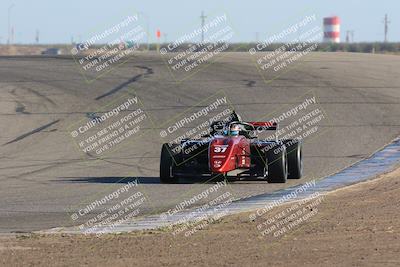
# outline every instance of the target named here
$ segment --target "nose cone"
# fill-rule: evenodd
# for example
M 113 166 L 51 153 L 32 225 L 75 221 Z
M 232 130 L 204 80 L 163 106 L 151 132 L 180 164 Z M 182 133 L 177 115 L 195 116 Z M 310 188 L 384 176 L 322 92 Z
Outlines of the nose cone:
M 211 172 L 216 173 L 222 173 L 230 171 L 235 169 L 235 156 L 232 157 L 232 149 L 234 145 L 234 138 L 228 137 L 224 137 L 222 138 L 216 138 L 210 142 L 209 151 L 210 160 L 209 165 Z

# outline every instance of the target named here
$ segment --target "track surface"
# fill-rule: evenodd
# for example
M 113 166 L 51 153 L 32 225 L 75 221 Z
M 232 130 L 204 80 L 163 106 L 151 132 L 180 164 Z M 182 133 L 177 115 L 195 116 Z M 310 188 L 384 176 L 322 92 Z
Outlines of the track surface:
M 137 176 L 149 202 L 142 208 L 143 214 L 161 212 L 212 186 L 201 182 L 187 182 L 176 185 L 159 184 L 158 173 L 160 142 L 159 129 L 152 127 L 145 134 L 102 159 L 88 163 L 82 161 L 82 154 L 77 151 L 67 129 L 71 124 L 86 117 L 86 113 L 96 111 L 124 94 L 133 90 L 143 103 L 145 110 L 156 123 L 164 121 L 196 104 L 203 99 L 221 90 L 226 92 L 235 109 L 247 120 L 259 119 L 287 104 L 292 105 L 296 103 L 295 99 L 312 90 L 329 118 L 321 127 L 322 134 L 306 140 L 304 145 L 305 179 L 284 184 L 271 184 L 261 181 L 242 181 L 230 184 L 229 190 L 236 198 L 240 198 L 272 191 L 331 174 L 367 156 L 400 134 L 400 58 L 396 56 L 361 54 L 329 53 L 312 53 L 306 57 L 294 68 L 276 77 L 269 73 L 271 81 L 265 82 L 246 53 L 227 53 L 217 61 L 181 83 L 175 83 L 162 59 L 155 55 L 138 54 L 116 69 L 91 83 L 85 82 L 72 58 L 16 57 L 0 57 L 0 159 L 0 232 L 41 230 L 53 227 L 74 225 L 69 213 L 76 211 L 78 205 L 100 197 L 116 190 Z

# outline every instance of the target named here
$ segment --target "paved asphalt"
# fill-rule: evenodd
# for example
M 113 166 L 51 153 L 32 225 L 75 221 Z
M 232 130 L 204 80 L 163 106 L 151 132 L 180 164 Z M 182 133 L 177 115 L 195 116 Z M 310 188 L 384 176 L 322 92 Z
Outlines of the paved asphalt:
M 0 232 L 31 231 L 86 222 L 90 218 L 113 206 L 135 190 L 140 190 L 147 198 L 140 208 L 140 215 L 163 212 L 215 185 L 200 180 L 188 179 L 179 184 L 159 184 L 158 173 L 160 146 L 167 139 L 160 137 L 160 131 L 175 123 L 180 114 L 190 114 L 204 107 L 211 100 L 226 95 L 230 107 L 235 109 L 246 120 L 259 120 L 278 115 L 300 104 L 307 98 L 314 96 L 317 103 L 308 109 L 319 108 L 325 117 L 319 122 L 317 132 L 304 139 L 305 178 L 298 180 L 291 180 L 286 184 L 272 184 L 259 180 L 244 180 L 229 184 L 219 191 L 228 191 L 236 199 L 273 191 L 334 173 L 366 157 L 398 136 L 400 132 L 400 56 L 342 53 L 311 53 L 285 69 L 276 72 L 272 70 L 264 71 L 256 69 L 254 59 L 245 53 L 223 53 L 215 62 L 190 73 L 170 71 L 163 59 L 155 54 L 140 53 L 132 57 L 126 62 L 97 78 L 91 73 L 87 82 L 72 57 L 0 57 Z M 82 152 L 71 136 L 73 130 L 89 121 L 89 117 L 101 115 L 128 99 L 139 98 L 142 110 L 147 115 L 138 133 L 118 144 L 115 150 L 106 151 L 99 160 Z M 82 215 L 76 222 L 70 218 L 89 204 L 102 199 L 137 178 L 140 186 L 99 206 L 88 215 Z M 206 203 L 210 198 L 197 199 L 194 205 Z

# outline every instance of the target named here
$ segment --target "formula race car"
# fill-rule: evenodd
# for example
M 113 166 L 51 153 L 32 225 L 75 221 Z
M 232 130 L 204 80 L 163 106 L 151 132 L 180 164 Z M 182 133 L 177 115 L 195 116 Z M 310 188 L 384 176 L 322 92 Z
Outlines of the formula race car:
M 198 139 L 184 139 L 179 143 L 166 143 L 162 145 L 160 164 L 160 182 L 165 183 L 178 183 L 180 177 L 208 176 L 215 177 L 222 177 L 233 181 L 242 177 L 260 177 L 271 183 L 284 183 L 289 179 L 301 179 L 303 170 L 302 151 L 301 140 L 294 139 L 280 140 L 276 138 L 258 139 L 257 133 L 268 130 L 277 130 L 278 126 L 276 122 L 243 122 L 234 111 L 228 120 L 212 122 L 209 134 Z

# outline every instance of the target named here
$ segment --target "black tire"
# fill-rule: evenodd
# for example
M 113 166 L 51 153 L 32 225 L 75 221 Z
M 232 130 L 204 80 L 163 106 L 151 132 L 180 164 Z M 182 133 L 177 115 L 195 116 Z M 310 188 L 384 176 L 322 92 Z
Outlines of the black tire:
M 267 164 L 268 172 L 267 181 L 270 183 L 286 183 L 288 174 L 287 157 L 286 148 L 284 144 L 277 144 L 272 148 L 267 151 Z
M 171 147 L 166 143 L 165 142 L 162 146 L 160 160 L 160 182 L 163 183 L 177 183 L 179 182 L 179 178 L 174 176 L 172 172 L 174 165 L 173 153 Z
M 303 173 L 303 169 L 302 150 L 302 144 L 301 140 L 292 139 L 290 140 L 291 139 L 283 141 L 286 146 L 287 155 L 288 163 L 288 178 L 291 179 L 299 179 L 302 177 Z

